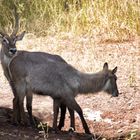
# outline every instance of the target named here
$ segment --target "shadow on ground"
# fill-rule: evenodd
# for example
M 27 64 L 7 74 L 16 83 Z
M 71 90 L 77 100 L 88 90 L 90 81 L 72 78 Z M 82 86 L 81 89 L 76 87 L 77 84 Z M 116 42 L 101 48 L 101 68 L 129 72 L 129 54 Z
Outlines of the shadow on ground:
M 29 127 L 17 126 L 12 125 L 11 121 L 13 110 L 9 108 L 0 107 L 0 140 L 29 140 L 27 139 L 34 140 L 45 140 L 44 136 L 45 136 L 43 133 L 39 133 L 42 131 L 36 128 Z M 98 140 L 102 140 L 104 139 L 100 136 L 93 136 L 85 134 L 77 133 L 71 133 L 64 131 L 62 131 L 58 133 L 46 133 L 46 139 L 47 140 Z M 106 140 L 121 140 L 125 139 L 125 136 L 122 136 L 118 138 L 103 138 Z M 39 118 L 35 118 L 36 120 L 40 120 Z M 27 113 L 26 114 L 27 116 Z
M 8 108 L 0 107 L 0 140 L 28 140 L 26 139 L 35 140 L 43 140 L 45 139 L 44 137 L 45 136 L 42 132 L 40 135 L 41 130 L 40 130 L 36 128 L 29 127 L 17 126 L 12 125 L 12 122 L 11 122 L 13 110 Z M 65 131 L 63 131 L 56 134 L 52 133 L 48 133 L 46 134 L 46 138 L 47 140 L 79 140 L 92 140 L 92 136 L 84 134 L 73 133 L 69 133 Z M 39 118 L 34 118 L 37 120 L 39 120 Z M 27 113 L 26 114 L 27 116 Z

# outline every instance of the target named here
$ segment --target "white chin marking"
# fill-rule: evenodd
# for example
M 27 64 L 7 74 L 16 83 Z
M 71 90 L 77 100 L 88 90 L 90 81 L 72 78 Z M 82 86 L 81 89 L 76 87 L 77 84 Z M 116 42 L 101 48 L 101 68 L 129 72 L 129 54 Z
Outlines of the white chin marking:
M 9 61 L 10 63 L 10 58 L 5 55 L 4 56 L 4 62 L 8 67 Z
M 11 57 L 17 53 L 13 53 L 9 51 L 9 54 Z
M 110 86 L 110 79 L 108 80 L 107 81 L 104 86 L 103 89 L 103 90 L 107 90 Z
M 13 55 L 13 53 L 9 51 L 9 54 L 12 55 Z
M 9 42 L 5 36 L 4 39 L 5 40 L 8 45 L 9 43 Z

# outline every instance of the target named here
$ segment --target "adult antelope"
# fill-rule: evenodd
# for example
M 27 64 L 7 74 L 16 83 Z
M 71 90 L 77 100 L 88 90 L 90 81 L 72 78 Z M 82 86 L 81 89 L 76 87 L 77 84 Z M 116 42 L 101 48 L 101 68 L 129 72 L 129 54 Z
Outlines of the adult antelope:
M 46 60 L 46 64 L 35 64 L 31 61 L 28 60 L 30 56 L 28 52 L 25 52 L 20 54 L 13 58 L 9 65 L 9 69 L 12 79 L 14 82 L 17 92 L 17 93 L 21 93 L 18 98 L 21 113 L 24 117 L 24 113 L 23 102 L 25 96 L 31 98 L 27 100 L 32 100 L 32 93 L 33 93 L 46 96 L 46 95 L 51 97 L 54 101 L 54 119 L 53 128 L 57 130 L 57 124 L 58 110 L 60 106 L 62 103 L 69 108 L 71 113 L 72 113 L 73 115 L 75 110 L 79 115 L 82 122 L 83 127 L 86 133 L 90 133 L 88 126 L 84 118 L 83 113 L 81 108 L 76 101 L 75 98 L 76 95 L 79 94 L 95 93 L 100 91 L 104 91 L 110 94 L 115 97 L 119 94 L 116 82 L 117 78 L 115 74 L 117 70 L 117 66 L 112 70 L 108 70 L 108 65 L 106 62 L 103 67 L 103 68 L 104 69 L 99 72 L 92 74 L 83 73 L 77 70 L 73 67 L 67 63 L 60 62 L 50 59 Z
M 42 64 L 41 63 L 45 65 L 47 59 L 48 62 L 48 58 L 51 61 L 60 61 L 64 63 L 66 63 L 66 62 L 63 58 L 59 56 L 41 52 L 33 52 L 17 51 L 16 44 L 17 41 L 22 40 L 25 34 L 25 31 L 20 34 L 17 35 L 17 34 L 19 27 L 19 16 L 17 12 L 17 8 L 15 6 L 14 8 L 15 26 L 15 27 L 11 35 L 9 35 L 6 33 L 0 31 L 0 40 L 2 45 L 1 50 L 1 55 L 0 53 L 2 67 L 4 72 L 4 74 L 7 79 L 8 80 L 14 94 L 13 105 L 13 122 L 14 124 L 18 124 L 19 122 L 23 124 L 25 123 L 23 117 L 20 113 L 18 98 L 18 97 L 20 94 L 21 93 L 17 93 L 14 82 L 13 81 L 9 74 L 9 70 L 8 68 L 9 64 L 13 57 L 14 57 L 17 55 L 24 54 L 28 53 L 28 61 L 31 61 L 34 65 L 38 64 Z M 32 105 L 32 101 L 27 95 L 27 105 L 26 105 L 28 112 L 31 124 L 35 126 L 34 121 L 32 115 L 32 108 L 31 103 Z M 61 112 L 60 122 L 58 128 L 60 129 L 64 126 L 64 122 L 66 110 L 66 106 L 62 103 L 60 106 Z M 74 127 L 74 114 L 71 114 L 71 127 Z M 21 66 L 20 63 L 19 66 Z
M 19 113 L 22 121 L 24 121 L 24 111 L 23 102 L 25 95 L 27 98 L 27 108 L 30 118 L 31 123 L 33 123 L 32 114 L 32 93 L 44 95 L 48 95 L 52 97 L 54 101 L 54 118 L 53 127 L 57 130 L 57 119 L 59 107 L 64 111 L 61 112 L 62 116 L 60 119 L 59 128 L 63 126 L 65 115 L 66 105 L 69 109 L 72 122 L 72 127 L 74 127 L 74 109 L 78 113 L 81 119 L 84 128 L 86 133 L 90 133 L 89 129 L 85 120 L 83 114 L 82 110 L 75 100 L 74 97 L 79 93 L 87 93 L 92 92 L 94 93 L 102 90 L 108 92 L 114 96 L 118 96 L 118 91 L 116 81 L 116 76 L 117 66 L 112 70 L 107 69 L 109 64 L 105 63 L 102 71 L 95 74 L 88 74 L 82 73 L 77 70 L 73 67 L 66 63 L 60 56 L 39 52 L 35 52 L 17 51 L 15 45 L 17 41 L 22 39 L 25 33 L 24 31 L 21 35 L 16 35 L 18 29 L 16 25 L 15 31 L 9 36 L 1 32 L 1 39 L 2 43 L 1 56 L 2 66 L 4 70 L 5 75 L 9 81 L 14 93 L 13 107 L 14 111 L 14 121 L 17 123 L 18 120 L 17 113 Z M 15 23 L 18 25 L 18 22 Z M 16 17 L 16 21 L 18 21 Z
M 25 31 L 18 35 L 17 34 L 19 26 L 19 21 L 18 23 L 19 17 L 17 12 L 17 8 L 15 7 L 14 6 L 14 11 L 15 23 L 15 27 L 12 33 L 10 34 L 12 35 L 9 35 L 6 33 L 0 31 L 0 41 L 2 45 L 1 49 L 1 53 L 0 57 L 2 66 L 4 73 L 5 76 L 9 82 L 10 85 L 14 94 L 14 97 L 16 96 L 16 92 L 14 86 L 14 85 L 11 78 L 10 77 L 9 73 L 8 66 L 11 60 L 16 54 L 17 51 L 16 46 L 16 42 L 20 40 L 22 40 L 23 37 L 25 33 Z M 13 119 L 14 121 L 14 118 L 17 118 L 17 113 L 18 106 L 14 106 L 13 106 L 13 110 L 14 110 L 13 116 L 16 116 L 16 117 L 13 117 Z M 15 97 L 13 100 L 13 104 L 14 105 L 15 99 Z

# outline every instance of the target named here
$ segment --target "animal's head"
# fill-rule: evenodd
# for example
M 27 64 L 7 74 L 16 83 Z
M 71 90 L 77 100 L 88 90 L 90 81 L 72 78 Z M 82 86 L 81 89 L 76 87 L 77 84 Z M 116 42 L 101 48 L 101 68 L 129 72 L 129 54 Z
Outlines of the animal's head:
M 115 97 L 117 97 L 119 94 L 117 84 L 117 76 L 115 75 L 117 71 L 117 67 L 116 67 L 112 70 L 111 71 L 108 67 L 108 63 L 105 63 L 103 67 L 103 72 L 105 75 L 105 84 L 103 90 L 108 93 Z
M 17 51 L 16 46 L 16 42 L 23 39 L 24 35 L 25 35 L 25 31 L 18 35 L 17 34 L 19 26 L 19 21 L 18 14 L 15 6 L 14 9 L 15 15 L 14 13 L 15 19 L 15 27 L 11 35 L 5 34 L 7 33 L 0 32 L 0 41 L 2 44 L 2 49 L 6 56 L 7 55 L 9 57 L 13 57 L 11 56 L 15 55 L 16 51 Z
M 22 32 L 22 33 L 18 35 L 13 35 L 15 36 L 11 35 L 10 36 L 4 33 L 0 32 L 0 40 L 2 44 L 2 47 L 3 51 L 5 54 L 6 55 L 10 57 L 12 57 L 14 54 L 15 56 L 15 54 L 17 51 L 16 45 L 16 41 L 22 40 L 23 36 L 24 36 L 25 32 Z

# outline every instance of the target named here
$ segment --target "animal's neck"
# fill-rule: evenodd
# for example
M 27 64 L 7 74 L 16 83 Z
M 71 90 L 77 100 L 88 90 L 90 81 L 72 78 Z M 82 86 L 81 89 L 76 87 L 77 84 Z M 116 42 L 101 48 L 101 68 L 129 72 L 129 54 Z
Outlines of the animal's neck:
M 4 74 L 9 82 L 10 81 L 11 81 L 8 68 L 10 62 L 12 58 L 12 57 L 9 56 L 5 54 L 3 49 L 1 49 L 1 62 L 4 73 Z
M 2 65 L 6 66 L 7 68 L 10 62 L 11 58 L 11 57 L 5 54 L 3 49 L 1 49 L 1 61 Z
M 100 73 L 90 74 L 81 74 L 81 78 L 79 92 L 79 93 L 83 94 L 81 93 L 93 93 L 98 92 L 103 90 L 106 80 L 105 79 L 105 75 L 103 73 L 99 72 Z

